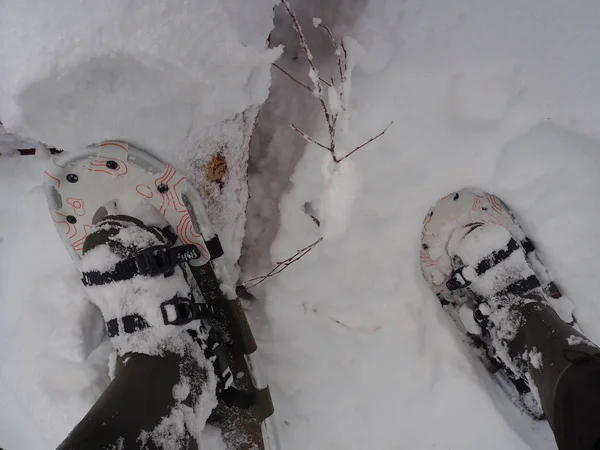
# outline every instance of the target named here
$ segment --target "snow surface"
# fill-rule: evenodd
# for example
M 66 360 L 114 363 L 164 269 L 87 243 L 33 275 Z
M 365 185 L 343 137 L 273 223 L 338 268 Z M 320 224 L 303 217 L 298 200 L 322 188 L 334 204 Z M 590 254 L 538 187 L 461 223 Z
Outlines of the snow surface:
M 272 26 L 274 0 L 254 0 L 247 2 L 232 0 L 173 1 L 163 0 L 131 0 L 109 3 L 84 0 L 60 0 L 55 2 L 25 1 L 0 3 L 0 118 L 8 131 L 64 150 L 73 150 L 109 139 L 120 139 L 150 151 L 190 174 L 190 181 L 206 195 L 208 209 L 221 236 L 230 270 L 236 274 L 235 262 L 239 259 L 248 193 L 246 179 L 249 140 L 259 105 L 267 98 L 270 79 L 270 63 L 279 57 L 280 49 L 265 49 Z M 206 181 L 206 166 L 214 155 L 222 155 L 227 162 L 228 174 L 223 184 Z
M 554 444 L 546 423 L 535 424 L 519 414 L 465 348 L 421 276 L 418 262 L 420 229 L 424 215 L 438 198 L 464 186 L 478 186 L 499 195 L 512 207 L 566 294 L 576 302 L 579 324 L 590 339 L 600 343 L 600 307 L 594 294 L 600 290 L 597 196 L 600 191 L 600 109 L 598 48 L 600 7 L 594 0 L 470 1 L 367 0 L 337 24 L 366 49 L 353 75 L 350 124 L 344 145 L 349 151 L 395 121 L 385 135 L 351 157 L 361 184 L 336 229 L 341 231 L 277 277 L 263 284 L 267 297 L 251 309 L 265 370 L 271 385 L 284 449 L 308 449 L 552 449 Z M 199 1 L 231 14 L 217 25 L 192 2 L 121 2 L 110 7 L 82 0 L 76 4 L 90 10 L 77 19 L 73 2 L 47 3 L 26 1 L 0 6 L 0 117 L 10 130 L 68 148 L 111 137 L 131 140 L 185 164 L 206 130 L 214 146 L 243 121 L 203 125 L 197 119 L 242 112 L 265 99 L 270 55 L 254 51 L 270 31 L 270 1 Z M 42 162 L 34 158 L 1 158 L 0 163 L 0 298 L 4 307 L 0 321 L 0 400 L 5 407 L 0 412 L 0 448 L 54 448 L 87 410 L 107 383 L 105 334 L 47 214 L 41 184 Z M 271 223 L 281 223 L 272 249 L 272 261 L 285 259 L 323 234 L 312 218 L 304 213 L 308 202 L 318 215 L 336 214 L 334 201 L 322 212 L 324 150 L 309 145 L 300 161 L 287 130 L 288 110 L 321 129 L 318 109 L 309 105 L 310 95 L 281 75 L 272 93 L 287 96 L 285 106 L 269 116 L 273 148 L 249 181 L 255 203 L 268 202 L 248 232 L 256 240 L 245 246 L 247 273 L 255 272 L 252 255 L 266 255 Z M 57 53 L 57 39 L 80 40 L 82 51 Z M 209 57 L 188 65 L 187 52 L 198 47 Z M 110 16 L 119 20 L 105 35 L 99 25 Z M 205 67 L 208 86 L 193 78 Z M 206 28 L 211 50 L 197 40 Z M 221 91 L 223 105 L 199 99 L 210 98 Z M 239 255 L 239 239 L 223 242 Z M 187 13 L 171 11 L 172 4 L 189 7 Z M 136 28 L 137 42 L 121 31 Z M 262 81 L 254 94 L 252 72 Z M 104 53 L 108 41 L 117 49 Z M 315 12 L 327 24 L 328 15 Z
M 418 262 L 420 229 L 424 215 L 437 199 L 465 186 L 478 186 L 500 196 L 512 207 L 538 247 L 541 257 L 578 308 L 576 313 L 586 335 L 598 342 L 600 309 L 595 293 L 600 288 L 597 238 L 600 149 L 597 104 L 600 98 L 597 82 L 600 5 L 591 1 L 453 1 L 371 0 L 350 35 L 365 47 L 365 56 L 354 73 L 348 143 L 361 144 L 394 120 L 393 126 L 378 140 L 352 157 L 362 181 L 343 235 L 334 240 L 326 240 L 277 278 L 265 283 L 267 320 L 262 320 L 260 343 L 275 402 L 282 440 L 289 449 L 395 449 L 399 448 L 492 449 L 549 449 L 555 446 L 547 424 L 536 424 L 516 412 L 481 368 L 467 353 L 454 327 L 422 280 Z M 318 204 L 326 187 L 321 171 L 325 151 L 310 144 L 292 177 L 293 186 L 281 203 L 281 228 L 272 250 L 272 261 L 281 261 L 315 240 L 322 232 L 304 212 L 305 203 Z M 325 140 L 325 129 L 317 136 Z
M 226 251 L 226 261 L 234 275 L 240 253 L 248 194 L 246 178 L 249 140 L 259 105 L 267 98 L 270 80 L 270 64 L 281 50 L 266 50 L 266 41 L 273 24 L 273 0 L 234 1 L 134 0 L 107 3 L 84 0 L 61 0 L 52 3 L 30 0 L 15 2 L 0 2 L 0 119 L 8 131 L 28 141 L 39 140 L 68 151 L 109 139 L 121 138 L 153 152 L 190 175 L 189 179 L 206 195 L 208 209 Z M 45 162 L 33 157 L 12 159 L 5 150 L 21 146 L 19 138 L 9 137 L 0 129 L 0 217 L 0 297 L 4 309 L 0 319 L 0 358 L 11 363 L 0 365 L 0 448 L 35 449 L 55 448 L 82 417 L 108 384 L 108 357 L 111 351 L 100 312 L 88 301 L 77 274 L 57 236 L 47 210 L 41 183 Z M 215 155 L 222 155 L 228 169 L 222 182 L 207 181 L 206 168 Z

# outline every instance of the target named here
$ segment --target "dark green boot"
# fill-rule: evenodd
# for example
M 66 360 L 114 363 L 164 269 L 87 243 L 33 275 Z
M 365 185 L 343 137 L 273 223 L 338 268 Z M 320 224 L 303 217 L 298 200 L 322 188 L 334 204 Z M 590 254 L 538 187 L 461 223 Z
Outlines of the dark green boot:
M 121 215 L 105 217 L 95 225 L 85 242 L 83 253 L 83 280 L 91 300 L 99 307 L 106 322 L 108 334 L 118 355 L 117 369 L 113 381 L 89 412 L 60 446 L 58 450 L 143 449 L 198 449 L 198 434 L 217 403 L 217 393 L 225 389 L 231 382 L 229 367 L 220 367 L 214 353 L 218 344 L 212 341 L 202 321 L 202 305 L 194 302 L 182 263 L 196 256 L 195 246 L 174 247 L 162 231 L 145 225 L 137 219 Z

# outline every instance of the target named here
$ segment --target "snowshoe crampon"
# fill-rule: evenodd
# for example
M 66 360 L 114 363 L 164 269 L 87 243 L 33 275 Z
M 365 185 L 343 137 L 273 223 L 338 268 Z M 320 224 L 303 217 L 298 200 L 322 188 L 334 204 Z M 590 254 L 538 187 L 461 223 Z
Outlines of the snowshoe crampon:
M 127 198 L 144 203 L 168 225 L 164 229 L 178 245 L 196 245 L 201 257 L 187 262 L 196 284 L 193 288 L 196 302 L 206 304 L 211 312 L 208 322 L 225 344 L 226 351 L 219 363 L 228 365 L 234 376 L 234 388 L 225 390 L 207 423 L 220 428 L 228 449 L 275 449 L 279 447 L 275 429 L 272 423 L 273 406 L 268 388 L 262 379 L 255 362 L 257 346 L 223 260 L 223 250 L 210 222 L 200 195 L 187 181 L 185 176 L 144 151 L 122 142 L 106 142 L 79 151 L 62 153 L 51 158 L 45 173 L 45 188 L 51 216 L 75 264 L 81 270 L 81 258 L 84 242 L 92 226 L 108 214 L 118 213 L 120 199 Z
M 485 325 L 490 313 L 489 299 L 499 299 L 496 304 L 522 301 L 522 296 L 534 294 L 555 309 L 563 321 L 574 326 L 573 304 L 561 293 L 537 255 L 534 244 L 526 235 L 509 208 L 496 196 L 474 189 L 464 189 L 440 199 L 432 210 L 426 215 L 422 228 L 420 259 L 423 275 L 435 293 L 441 305 L 450 315 L 474 351 L 515 405 L 537 419 L 543 419 L 543 412 L 535 394 L 536 389 L 526 371 L 519 368 L 508 355 L 507 348 Z

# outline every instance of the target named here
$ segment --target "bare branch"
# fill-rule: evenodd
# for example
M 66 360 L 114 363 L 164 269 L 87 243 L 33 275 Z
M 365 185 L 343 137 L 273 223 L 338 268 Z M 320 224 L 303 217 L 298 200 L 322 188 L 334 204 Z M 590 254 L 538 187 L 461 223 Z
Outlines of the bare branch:
M 342 56 L 343 42 L 342 46 L 338 46 L 337 42 L 333 34 L 328 26 L 319 23 L 317 27 L 324 29 L 329 36 L 336 53 L 338 66 L 340 78 L 342 84 L 345 80 L 345 69 L 344 71 L 345 64 L 342 63 Z
M 273 66 L 279 70 L 289 78 L 296 83 L 301 86 L 305 89 L 312 93 L 313 91 L 306 85 L 298 80 L 281 67 L 275 63 L 273 63 Z
M 322 78 L 323 77 L 319 77 L 319 80 L 329 87 L 333 86 L 333 79 L 332 81 L 331 79 L 332 83 L 330 83 Z
M 389 128 L 393 123 L 393 120 L 386 128 L 377 135 L 370 139 L 366 142 L 361 145 L 360 145 L 350 152 L 344 156 L 340 158 L 339 158 L 338 162 L 340 162 L 347 158 L 357 151 L 366 146 L 383 135 Z
M 307 141 L 312 143 L 330 152 L 331 152 L 331 149 L 313 139 L 305 132 L 299 129 L 299 128 L 292 124 L 290 124 L 291 128 L 293 129 L 299 134 Z
M 344 73 L 348 72 L 347 71 L 347 51 L 342 38 L 340 45 L 344 55 Z
M 335 126 L 325 100 L 324 91 L 320 81 L 319 80 L 319 73 L 315 65 L 313 56 L 308 46 L 303 32 L 296 15 L 289 4 L 288 0 L 281 0 L 281 2 L 287 11 L 292 21 L 300 42 L 301 47 L 307 57 L 310 68 L 309 76 L 315 88 L 314 93 L 319 100 L 327 123 L 330 137 L 330 150 L 335 161 Z
M 257 277 L 246 281 L 243 284 L 246 289 L 251 289 L 257 286 L 263 282 L 267 279 L 272 277 L 282 272 L 292 264 L 297 261 L 303 257 L 308 253 L 319 243 L 324 239 L 321 237 L 311 244 L 306 247 L 297 251 L 295 254 L 283 261 L 276 263 L 276 265 L 270 272 L 263 276 Z M 254 283 L 250 286 L 246 285 L 250 283 Z
M 340 82 L 337 86 L 332 76 L 330 84 L 320 77 L 315 65 L 313 57 L 307 43 L 303 32 L 296 15 L 292 10 L 288 0 L 280 0 L 290 16 L 299 39 L 300 45 L 307 57 L 310 69 L 309 76 L 314 86 L 313 95 L 318 98 L 325 116 L 328 127 L 329 135 L 329 146 L 324 145 L 316 141 L 294 125 L 291 125 L 293 129 L 301 135 L 305 140 L 314 144 L 330 152 L 334 163 L 338 163 L 349 157 L 356 152 L 382 136 L 394 122 L 392 122 L 381 132 L 366 142 L 358 146 L 344 156 L 340 158 L 336 156 L 336 128 L 340 114 L 346 114 L 346 106 L 344 89 L 347 78 L 348 62 L 348 54 L 343 37 L 338 43 L 329 27 L 322 24 L 321 20 L 317 18 L 313 19 L 313 23 L 316 28 L 321 28 L 327 33 L 334 48 L 337 59 L 338 70 L 340 75 Z M 325 99 L 323 84 L 335 89 L 339 97 L 341 112 L 336 109 L 332 114 Z M 328 95 L 332 95 L 333 91 L 328 91 Z
M 323 29 L 326 31 L 330 38 L 334 48 L 337 48 L 337 43 L 329 27 L 325 25 L 322 24 L 322 22 L 318 24 L 318 27 Z

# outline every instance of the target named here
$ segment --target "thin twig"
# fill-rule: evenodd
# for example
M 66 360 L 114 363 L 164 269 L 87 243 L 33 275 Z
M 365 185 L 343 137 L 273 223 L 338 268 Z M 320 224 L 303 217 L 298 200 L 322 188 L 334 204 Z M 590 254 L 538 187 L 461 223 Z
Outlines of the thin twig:
M 315 65 L 313 56 L 308 46 L 303 32 L 296 15 L 289 4 L 288 0 L 281 0 L 281 2 L 287 11 L 292 21 L 300 42 L 301 47 L 307 57 L 310 69 L 309 76 L 315 88 L 314 92 L 320 103 L 327 123 L 330 137 L 330 151 L 335 162 L 337 162 L 337 159 L 335 155 L 335 126 L 325 100 L 324 91 L 320 81 L 319 80 L 319 73 Z
M 246 281 L 243 284 L 246 289 L 251 289 L 255 287 L 265 281 L 265 280 L 278 274 L 285 270 L 289 266 L 303 257 L 308 253 L 319 243 L 324 239 L 321 237 L 311 244 L 304 248 L 299 250 L 292 256 L 283 261 L 276 263 L 276 265 L 270 272 L 263 276 L 257 277 Z M 247 286 L 248 283 L 252 283 L 256 282 L 250 286 Z
M 279 70 L 289 78 L 296 83 L 305 89 L 312 93 L 313 91 L 308 86 L 301 82 L 281 67 L 275 63 L 273 63 L 273 66 Z
M 342 47 L 338 46 L 337 42 L 333 34 L 328 26 L 319 23 L 317 27 L 324 29 L 329 36 L 337 57 L 337 61 L 340 77 L 341 84 L 345 81 L 345 73 L 344 66 L 342 62 Z
M 305 132 L 301 130 L 293 124 L 290 124 L 291 128 L 293 129 L 299 134 L 307 141 L 312 143 L 330 152 L 331 152 L 331 149 L 313 139 Z
M 325 80 L 321 77 L 319 77 L 319 80 L 325 84 L 329 87 L 333 87 L 331 86 L 334 85 Z M 333 84 L 333 79 L 331 80 L 332 82 Z
M 376 136 L 370 139 L 366 142 L 361 145 L 360 145 L 350 152 L 337 160 L 340 162 L 347 158 L 357 151 L 366 146 L 383 135 L 389 128 L 393 123 L 393 120 L 385 129 Z

